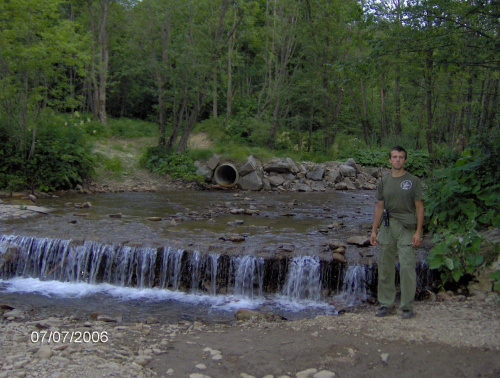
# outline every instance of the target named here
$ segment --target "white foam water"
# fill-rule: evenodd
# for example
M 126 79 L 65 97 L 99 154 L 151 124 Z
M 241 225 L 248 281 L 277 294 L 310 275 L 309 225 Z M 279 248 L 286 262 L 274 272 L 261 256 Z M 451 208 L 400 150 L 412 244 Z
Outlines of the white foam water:
M 80 298 L 95 295 L 105 295 L 119 300 L 172 301 L 194 305 L 206 305 L 214 308 L 231 311 L 235 308 L 258 308 L 263 306 L 298 312 L 309 309 L 316 309 L 330 312 L 335 309 L 322 298 L 321 262 L 317 256 L 297 256 L 290 258 L 282 284 L 279 277 L 274 277 L 277 290 L 271 293 L 264 293 L 265 259 L 252 255 L 225 257 L 229 267 L 220 264 L 221 256 L 217 254 L 204 255 L 196 251 L 190 253 L 171 247 L 155 248 L 108 245 L 90 241 L 75 246 L 67 240 L 13 236 L 0 236 L 0 240 L 19 246 L 16 260 L 4 266 L 4 279 L 0 280 L 0 293 L 33 293 L 50 297 Z M 340 296 L 350 303 L 366 299 L 369 294 L 366 289 L 367 273 L 364 266 L 349 266 L 344 270 L 343 287 Z M 0 248 L 2 253 L 8 249 L 7 244 Z
M 0 293 L 11 294 L 36 294 L 49 298 L 66 298 L 79 299 L 100 295 L 104 295 L 124 302 L 136 300 L 159 303 L 173 301 L 194 306 L 201 305 L 214 309 L 226 312 L 233 312 L 237 309 L 241 308 L 256 309 L 264 307 L 291 312 L 300 312 L 306 310 L 320 310 L 326 313 L 335 313 L 335 308 L 327 303 L 308 300 L 297 300 L 281 295 L 274 295 L 250 298 L 243 295 L 215 295 L 196 293 L 188 293 L 157 288 L 136 288 L 112 285 L 107 283 L 93 284 L 78 282 L 42 281 L 37 278 L 26 278 L 16 277 L 5 280 L 0 278 Z

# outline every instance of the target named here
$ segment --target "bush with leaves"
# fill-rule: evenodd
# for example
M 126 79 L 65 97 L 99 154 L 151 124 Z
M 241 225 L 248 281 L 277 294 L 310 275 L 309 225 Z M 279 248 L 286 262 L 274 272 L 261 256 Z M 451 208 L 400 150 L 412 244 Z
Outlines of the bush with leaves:
M 157 174 L 164 175 L 168 174 L 172 177 L 190 181 L 193 180 L 203 182 L 203 177 L 196 174 L 196 167 L 192 159 L 188 154 L 180 155 L 174 152 L 170 152 L 163 146 L 148 147 L 148 149 L 141 159 L 141 165 L 145 167 L 150 171 Z
M 36 136 L 35 141 L 29 139 L 25 146 L 16 144 L 14 138 L 7 138 L 13 133 L 4 125 L 0 125 L 0 140 L 3 146 L 2 151 L 2 168 L 0 172 L 0 187 L 11 191 L 27 189 L 33 190 L 48 191 L 60 190 L 73 188 L 88 178 L 92 176 L 94 169 L 94 162 L 91 151 L 91 147 L 84 130 L 79 124 L 68 124 L 65 118 L 51 112 L 46 112 L 39 119 L 36 126 L 36 133 L 30 134 Z M 29 150 L 26 146 L 33 146 Z
M 500 159 L 500 137 L 483 137 L 476 141 L 472 146 L 463 152 L 461 156 L 452 166 L 436 171 L 432 178 L 428 181 L 428 186 L 426 206 L 426 214 L 429 220 L 429 230 L 434 233 L 435 246 L 431 250 L 427 259 L 431 269 L 436 269 L 440 271 L 443 284 L 458 282 L 463 276 L 473 274 L 496 259 L 499 253 L 498 245 L 485 248 L 487 241 L 482 238 L 480 232 L 490 227 L 500 227 L 500 171 L 497 166 Z M 499 272 L 497 276 L 496 290 L 500 289 L 498 285 Z
M 384 149 L 361 149 L 346 151 L 341 154 L 341 158 L 347 159 L 351 157 L 359 164 L 361 165 L 374 167 L 379 166 L 390 168 L 389 155 L 390 148 Z M 427 151 L 415 151 L 409 150 L 406 164 L 405 165 L 405 169 L 411 173 L 419 177 L 427 177 L 430 173 L 431 160 Z

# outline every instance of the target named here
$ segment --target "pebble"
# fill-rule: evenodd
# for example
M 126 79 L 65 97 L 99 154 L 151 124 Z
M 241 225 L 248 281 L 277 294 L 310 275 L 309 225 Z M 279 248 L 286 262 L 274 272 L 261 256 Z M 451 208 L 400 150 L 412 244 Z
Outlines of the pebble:
M 44 359 L 48 359 L 52 357 L 53 353 L 52 349 L 49 346 L 45 345 L 41 347 L 40 348 L 35 354 L 35 358 L 36 357 Z
M 312 378 L 314 374 L 318 373 L 317 369 L 313 368 L 309 368 L 309 369 L 304 370 L 297 373 L 296 376 L 298 378 Z
M 387 353 L 382 353 L 381 355 L 381 359 L 383 363 L 387 363 L 389 356 L 389 354 Z
M 336 376 L 337 375 L 333 372 L 325 370 L 323 370 L 313 375 L 313 378 L 332 378 Z

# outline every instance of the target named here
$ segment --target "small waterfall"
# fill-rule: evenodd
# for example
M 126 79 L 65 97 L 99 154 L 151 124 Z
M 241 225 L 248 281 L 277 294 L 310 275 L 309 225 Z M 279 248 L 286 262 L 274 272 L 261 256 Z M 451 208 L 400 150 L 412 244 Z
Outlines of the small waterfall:
M 210 292 L 208 292 L 212 295 L 216 295 L 217 291 L 217 280 L 218 266 L 218 262 L 220 255 L 221 254 L 210 254 L 209 257 L 211 261 L 211 269 L 210 274 L 211 272 L 211 277 L 210 284 L 211 282 Z
M 2 238 L 2 240 L 14 245 L 18 245 L 20 249 L 32 251 L 31 253 L 23 254 L 17 254 L 16 271 L 25 276 L 29 275 L 38 277 L 43 280 L 54 279 L 60 279 L 65 280 L 65 278 L 57 274 L 60 269 L 61 265 L 66 259 L 69 247 L 69 241 L 57 239 L 48 239 L 26 238 L 15 236 Z
M 194 251 L 191 255 L 190 263 L 191 279 L 191 291 L 196 293 L 201 292 L 207 292 L 211 295 L 215 295 L 217 291 L 217 279 L 219 254 L 204 255 L 197 251 Z
M 234 277 L 234 294 L 253 298 L 256 296 L 262 296 L 263 292 L 263 273 L 264 259 L 249 255 L 244 256 L 239 256 L 231 258 L 231 266 L 230 271 L 234 273 L 230 275 Z
M 336 295 L 340 292 L 348 303 L 367 299 L 376 277 L 372 268 L 364 266 L 346 266 L 330 261 L 325 261 L 316 256 L 284 256 L 267 258 L 251 255 L 242 256 L 219 254 L 203 254 L 197 251 L 188 251 L 167 246 L 158 248 L 124 246 L 116 244 L 105 244 L 92 241 L 78 242 L 66 240 L 6 235 L 0 235 L 0 278 L 7 279 L 13 277 L 30 277 L 42 280 L 56 280 L 64 282 L 77 282 L 93 284 L 106 283 L 119 286 L 143 288 L 157 287 L 174 291 L 187 291 L 212 295 L 223 293 L 233 294 L 250 298 L 263 297 L 265 293 L 279 293 L 293 300 L 321 301 L 323 291 Z M 428 269 L 421 268 L 422 274 Z
M 182 259 L 184 255 L 184 250 L 171 248 L 172 247 L 162 247 L 162 261 L 160 281 L 160 288 L 164 289 L 170 287 L 174 291 L 178 290 L 181 280 Z
M 353 305 L 358 303 L 361 301 L 366 301 L 371 294 L 368 289 L 368 283 L 371 282 L 370 276 L 371 272 L 367 270 L 367 266 L 357 265 L 347 266 L 344 274 L 343 285 L 340 297 L 345 301 L 347 305 Z
M 202 281 L 202 268 L 204 261 L 200 252 L 194 251 L 191 256 L 190 266 L 191 272 L 191 292 L 198 292 L 200 288 Z
M 320 300 L 321 296 L 320 262 L 318 257 L 312 256 L 300 256 L 293 259 L 290 264 L 287 279 L 283 290 L 283 294 L 288 297 L 296 300 L 305 299 L 315 301 Z

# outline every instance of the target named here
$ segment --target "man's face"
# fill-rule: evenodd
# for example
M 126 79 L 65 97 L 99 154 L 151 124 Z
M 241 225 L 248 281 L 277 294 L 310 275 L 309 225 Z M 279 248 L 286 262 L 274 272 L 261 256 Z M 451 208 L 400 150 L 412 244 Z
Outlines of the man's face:
M 396 170 L 402 170 L 406 161 L 406 155 L 404 151 L 398 152 L 400 151 L 391 151 L 390 163 L 391 163 L 392 168 Z

